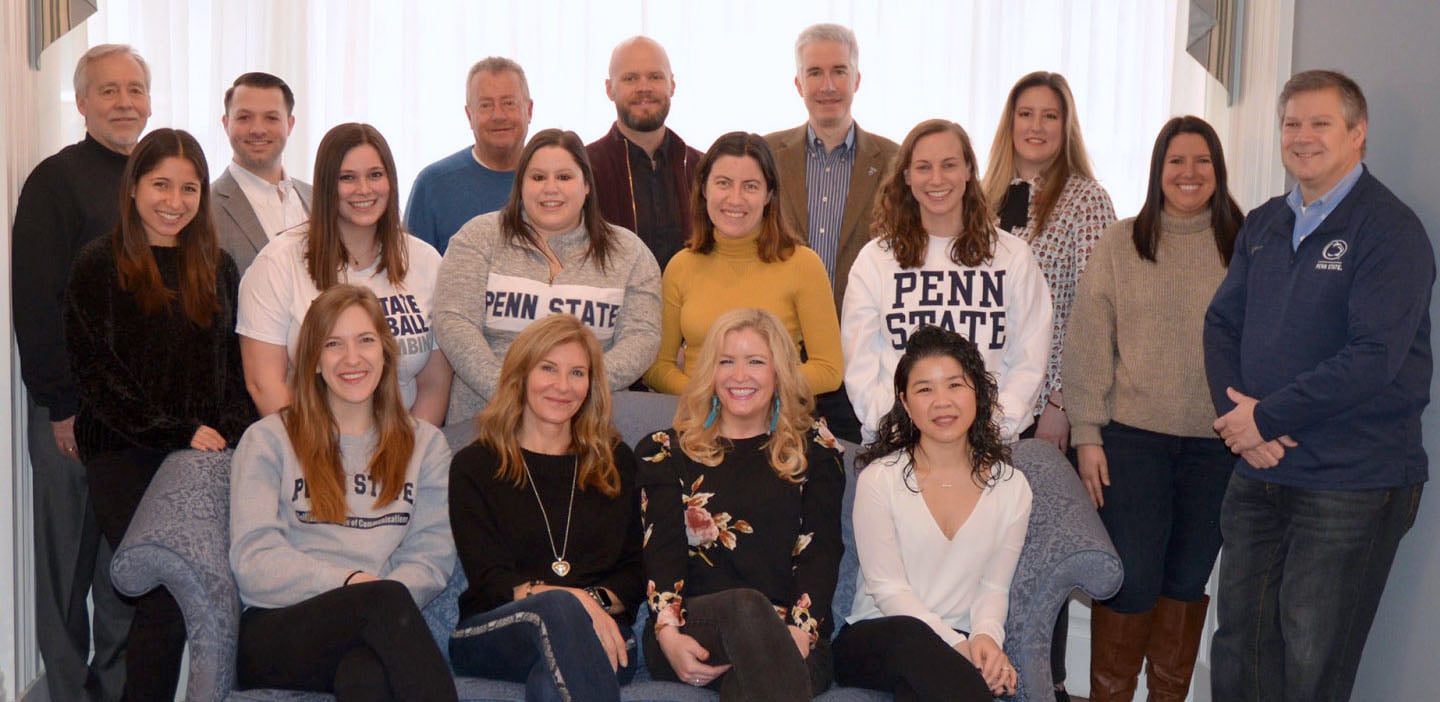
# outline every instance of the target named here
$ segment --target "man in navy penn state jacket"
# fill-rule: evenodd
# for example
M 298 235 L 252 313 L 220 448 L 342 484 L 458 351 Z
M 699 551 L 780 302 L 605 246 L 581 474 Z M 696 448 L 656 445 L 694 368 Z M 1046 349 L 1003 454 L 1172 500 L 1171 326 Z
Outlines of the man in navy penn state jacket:
M 1218 416 L 1215 428 L 1239 457 L 1220 516 L 1224 540 L 1217 607 L 1219 622 L 1212 649 L 1212 694 L 1216 700 L 1348 700 L 1361 654 L 1399 542 L 1413 522 L 1429 467 L 1421 438 L 1421 413 L 1428 403 L 1432 364 L 1429 305 L 1436 271 L 1431 245 L 1418 217 L 1362 165 L 1367 129 L 1366 98 L 1352 79 L 1331 71 L 1306 71 L 1289 80 L 1280 95 L 1282 161 L 1298 185 L 1251 212 L 1239 234 L 1229 271 L 1208 309 L 1204 339 L 1208 379 Z

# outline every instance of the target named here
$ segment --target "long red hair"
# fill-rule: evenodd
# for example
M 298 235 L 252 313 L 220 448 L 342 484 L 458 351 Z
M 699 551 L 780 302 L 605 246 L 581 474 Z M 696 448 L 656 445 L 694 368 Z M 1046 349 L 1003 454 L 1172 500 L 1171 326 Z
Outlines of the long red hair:
M 414 425 L 402 398 L 397 375 L 399 349 L 376 295 L 365 287 L 339 283 L 325 291 L 311 303 L 300 330 L 293 376 L 290 382 L 292 403 L 282 410 L 282 418 L 310 494 L 312 518 L 317 522 L 342 523 L 348 511 L 345 496 L 344 473 L 335 421 L 328 399 L 328 386 L 317 370 L 324 344 L 342 313 L 354 305 L 366 311 L 382 343 L 384 366 L 372 402 L 378 444 L 367 466 L 367 473 L 381 488 L 374 504 L 382 507 L 398 498 L 404 485 L 406 470 L 415 448 Z

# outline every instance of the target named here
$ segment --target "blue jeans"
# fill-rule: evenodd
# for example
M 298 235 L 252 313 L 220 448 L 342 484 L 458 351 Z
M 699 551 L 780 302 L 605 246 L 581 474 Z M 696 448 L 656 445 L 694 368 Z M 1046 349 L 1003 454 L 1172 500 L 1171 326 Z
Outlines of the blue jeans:
M 1185 603 L 1201 600 L 1221 545 L 1220 510 L 1236 458 L 1220 439 L 1167 435 L 1112 422 L 1100 431 L 1112 485 L 1103 488 L 1104 505 L 1098 512 L 1123 563 L 1124 581 L 1120 592 L 1104 604 L 1119 613 L 1138 614 L 1152 610 L 1159 595 Z
M 1236 473 L 1230 480 L 1220 518 L 1224 540 L 1217 607 L 1219 626 L 1212 643 L 1212 695 L 1215 700 L 1234 700 L 1314 702 L 1349 699 L 1359 661 L 1401 537 L 1412 527 L 1422 492 L 1422 485 L 1376 490 L 1336 491 L 1296 488 L 1262 482 Z
M 627 640 L 629 665 L 617 672 L 612 669 L 603 647 L 594 632 L 592 621 L 584 606 L 571 593 L 563 591 L 545 591 L 470 617 L 460 623 L 450 642 L 451 666 L 457 674 L 526 683 L 526 699 L 533 702 L 586 701 L 619 701 L 619 686 L 633 679 L 637 658 L 630 627 L 620 627 Z

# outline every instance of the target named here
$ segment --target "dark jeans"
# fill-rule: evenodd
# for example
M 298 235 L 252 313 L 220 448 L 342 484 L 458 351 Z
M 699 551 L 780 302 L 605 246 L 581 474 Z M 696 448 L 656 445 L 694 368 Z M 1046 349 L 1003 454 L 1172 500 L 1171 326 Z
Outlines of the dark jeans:
M 545 591 L 470 617 L 460 623 L 449 644 L 452 667 L 458 674 L 526 683 L 526 699 L 532 702 L 587 701 L 619 701 L 619 687 L 633 679 L 637 660 L 630 627 L 620 626 L 627 639 L 629 665 L 617 671 L 612 669 L 604 649 L 594 632 L 591 616 L 573 594 L 563 591 Z
M 907 616 L 889 616 L 844 625 L 836 638 L 833 647 L 836 676 L 840 684 L 894 693 L 896 702 L 925 702 L 931 700 L 950 700 L 954 702 L 991 702 L 993 697 L 979 670 L 918 618 Z
M 35 403 L 33 397 L 28 400 L 28 444 L 33 480 L 32 496 L 35 593 L 35 636 L 45 670 L 44 683 L 51 699 L 102 702 L 120 699 L 124 682 L 125 646 L 132 618 L 132 609 L 111 586 L 109 567 L 112 550 L 104 538 L 94 514 L 86 469 L 76 458 L 60 453 L 53 436 L 49 410 Z M 93 595 L 94 612 L 87 605 L 87 595 Z M 90 655 L 93 631 L 94 655 Z
M 1100 430 L 1112 485 L 1103 488 L 1104 505 L 1098 512 L 1119 554 L 1124 570 L 1124 586 L 1105 605 L 1122 614 L 1140 614 L 1152 609 L 1159 595 L 1185 603 L 1201 600 L 1221 545 L 1219 512 L 1236 458 L 1220 439 L 1170 436 L 1113 422 Z
M 166 588 L 158 587 L 138 597 L 127 600 L 135 606 L 129 630 L 123 700 L 174 700 L 179 677 L 186 636 L 185 622 L 180 608 Z M 169 452 L 132 448 L 87 457 L 85 463 L 96 520 L 111 549 L 118 547 L 151 480 Z
M 1225 543 L 1216 602 L 1219 625 L 1212 642 L 1212 693 L 1214 700 L 1319 702 L 1349 700 L 1360 657 L 1401 538 L 1412 527 L 1422 493 L 1422 485 L 1387 489 L 1338 491 L 1297 488 L 1262 482 L 1236 473 L 1231 477 L 1220 516 Z
M 694 638 L 709 652 L 708 665 L 734 665 L 707 687 L 719 691 L 722 702 L 805 702 L 829 688 L 834 673 L 828 641 L 822 636 L 808 656 L 803 659 L 785 624 L 777 615 L 769 600 L 759 591 L 747 588 L 726 590 L 716 593 L 685 598 L 686 623 L 681 632 Z M 644 644 L 647 664 L 653 679 L 680 682 L 660 647 L 652 627 L 647 627 Z
M 834 436 L 857 444 L 861 443 L 861 425 L 854 412 L 853 406 L 843 383 L 840 388 L 831 392 L 815 395 L 816 416 L 825 419 L 828 428 Z
M 408 590 L 398 581 L 381 580 L 340 587 L 291 606 L 277 609 L 247 608 L 241 616 L 237 656 L 238 689 L 275 688 L 333 693 L 338 702 L 363 701 L 423 701 L 456 702 L 457 694 L 450 671 Z

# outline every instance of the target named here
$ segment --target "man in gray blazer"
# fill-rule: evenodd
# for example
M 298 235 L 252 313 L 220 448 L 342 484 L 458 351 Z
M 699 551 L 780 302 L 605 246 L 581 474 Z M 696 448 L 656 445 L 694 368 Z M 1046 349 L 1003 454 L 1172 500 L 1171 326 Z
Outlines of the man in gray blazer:
M 212 185 L 217 232 L 221 247 L 233 256 L 242 276 L 262 247 L 274 237 L 307 221 L 311 199 L 311 185 L 286 176 L 281 161 L 284 148 L 294 124 L 294 93 L 283 80 L 268 73 L 252 72 L 241 75 L 225 93 L 223 123 L 232 146 L 233 160 Z
M 766 135 L 779 171 L 781 216 L 790 230 L 807 241 L 824 262 L 830 278 L 836 311 L 840 311 L 849 271 L 859 251 L 869 239 L 874 198 L 887 168 L 899 149 L 893 141 L 861 130 L 851 115 L 851 105 L 861 77 L 858 67 L 858 44 L 852 30 L 836 24 L 817 24 L 804 29 L 796 40 L 796 88 L 805 103 L 809 117 L 806 123 L 796 128 Z M 838 436 L 859 442 L 859 426 L 843 389 L 817 396 L 817 410 Z

